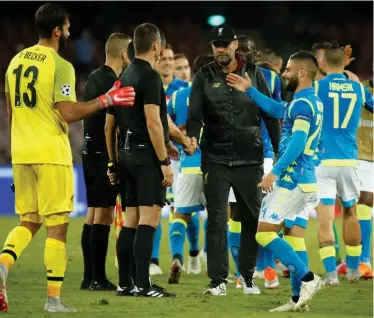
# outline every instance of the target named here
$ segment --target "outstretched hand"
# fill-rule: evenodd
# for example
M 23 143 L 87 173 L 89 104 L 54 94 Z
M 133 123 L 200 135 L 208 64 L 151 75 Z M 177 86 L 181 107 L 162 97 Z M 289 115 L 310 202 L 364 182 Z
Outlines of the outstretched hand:
M 244 93 L 246 91 L 251 87 L 251 80 L 246 72 L 243 77 L 233 73 L 229 73 L 226 77 L 227 82 L 229 87 L 235 88 L 237 90 Z

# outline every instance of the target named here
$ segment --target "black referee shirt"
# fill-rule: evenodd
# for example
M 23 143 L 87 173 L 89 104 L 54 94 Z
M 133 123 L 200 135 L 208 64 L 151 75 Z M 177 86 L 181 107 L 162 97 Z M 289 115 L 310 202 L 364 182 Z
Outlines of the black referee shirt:
M 108 108 L 108 113 L 114 115 L 116 120 L 120 128 L 120 135 L 125 137 L 127 129 L 130 129 L 132 133 L 132 142 L 151 142 L 146 123 L 146 119 L 144 111 L 144 104 L 154 104 L 160 106 L 160 118 L 164 129 L 165 143 L 169 141 L 169 133 L 167 117 L 167 113 L 166 98 L 162 82 L 160 75 L 156 72 L 148 62 L 144 60 L 135 58 L 128 68 L 123 72 L 120 78 L 121 82 L 121 86 L 133 86 L 136 94 L 134 105 L 133 107 L 112 107 Z
M 88 77 L 84 91 L 84 101 L 90 101 L 106 93 L 113 86 L 115 81 L 118 79 L 113 69 L 107 65 L 103 65 L 91 73 Z M 89 137 L 88 148 L 88 154 L 100 152 L 106 153 L 107 151 L 105 139 L 104 127 L 105 125 L 106 111 L 105 109 L 95 113 L 92 115 L 84 119 L 84 134 L 85 138 Z

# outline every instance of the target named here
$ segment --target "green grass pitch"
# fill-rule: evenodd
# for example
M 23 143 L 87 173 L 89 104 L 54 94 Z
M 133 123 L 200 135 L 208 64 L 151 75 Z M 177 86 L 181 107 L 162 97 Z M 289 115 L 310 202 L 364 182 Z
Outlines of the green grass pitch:
M 228 284 L 227 297 L 209 297 L 201 294 L 209 280 L 203 273 L 199 275 L 192 275 L 182 274 L 181 283 L 176 285 L 167 286 L 167 279 L 168 269 L 171 259 L 167 237 L 168 221 L 163 219 L 163 237 L 160 261 L 164 274 L 153 278 L 160 285 L 167 287 L 169 291 L 177 293 L 178 299 L 141 299 L 117 297 L 111 292 L 95 292 L 79 290 L 83 269 L 80 242 L 81 231 L 84 218 L 71 219 L 68 238 L 68 265 L 62 292 L 62 298 L 69 306 L 77 308 L 78 313 L 70 315 L 77 317 L 171 317 L 205 318 L 230 317 L 234 318 L 245 317 L 299 317 L 303 315 L 310 317 L 326 318 L 359 317 L 373 317 L 373 288 L 372 281 L 361 281 L 356 285 L 349 285 L 343 278 L 339 287 L 325 287 L 312 301 L 309 313 L 269 313 L 268 310 L 287 302 L 290 296 L 289 279 L 281 279 L 281 287 L 276 290 L 264 290 L 262 281 L 256 281 L 264 293 L 262 295 L 254 296 L 243 295 L 241 289 L 235 289 L 234 284 Z M 8 280 L 9 312 L 5 315 L 20 317 L 47 317 L 54 314 L 47 314 L 43 312 L 46 290 L 45 270 L 43 261 L 45 232 L 43 227 L 12 268 Z M 318 254 L 316 221 L 312 220 L 307 232 L 307 245 L 310 259 L 311 269 L 317 273 L 323 274 L 323 267 Z M 107 273 L 112 282 L 117 284 L 117 270 L 114 265 L 114 252 L 115 246 L 114 231 L 112 228 L 110 245 L 107 261 Z M 7 234 L 18 222 L 17 217 L 0 217 L 0 244 L 3 244 Z M 231 262 L 231 272 L 235 271 Z M 185 248 L 187 253 L 188 245 L 186 241 Z M 337 225 L 341 230 L 341 221 Z M 203 239 L 201 234 L 201 244 Z

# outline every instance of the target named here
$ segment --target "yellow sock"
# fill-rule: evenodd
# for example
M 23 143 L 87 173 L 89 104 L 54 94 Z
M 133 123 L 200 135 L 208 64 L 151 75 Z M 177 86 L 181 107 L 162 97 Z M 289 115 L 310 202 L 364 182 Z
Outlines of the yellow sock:
M 229 231 L 233 233 L 241 233 L 241 222 L 239 221 L 235 221 L 230 218 L 228 223 L 229 227 Z
M 368 206 L 362 204 L 358 204 L 357 207 L 357 216 L 358 220 L 371 220 L 372 216 L 371 217 L 372 209 L 372 208 Z
M 2 263 L 7 267 L 8 271 L 10 268 L 28 245 L 32 238 L 32 234 L 26 227 L 22 226 L 17 226 L 9 233 L 4 245 L 3 250 L 0 255 L 0 263 Z
M 66 268 L 66 244 L 60 241 L 51 238 L 47 238 L 45 245 L 45 251 L 44 258 L 45 266 L 47 270 L 47 297 L 59 297 L 62 284 Z

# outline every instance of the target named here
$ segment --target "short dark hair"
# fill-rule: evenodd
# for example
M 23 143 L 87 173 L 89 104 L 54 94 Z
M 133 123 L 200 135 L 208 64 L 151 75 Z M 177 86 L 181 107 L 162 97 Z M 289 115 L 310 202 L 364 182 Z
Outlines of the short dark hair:
M 301 61 L 306 62 L 306 69 L 309 76 L 312 80 L 314 79 L 316 75 L 319 68 L 318 66 L 318 62 L 315 56 L 312 52 L 305 50 L 301 50 L 291 55 L 289 59 L 292 60 L 297 60 Z
M 187 59 L 186 55 L 182 53 L 176 53 L 174 56 L 174 60 L 183 59 Z
M 345 52 L 343 48 L 338 45 L 340 44 L 336 41 L 331 41 L 331 45 L 327 48 L 325 50 L 325 57 L 326 61 L 329 66 L 338 67 L 344 67 L 345 57 Z
M 57 27 L 62 28 L 66 20 L 69 19 L 69 15 L 66 9 L 63 7 L 54 3 L 46 3 L 37 10 L 35 14 L 35 25 L 37 34 L 39 38 L 44 39 L 51 39 L 52 31 Z
M 275 71 L 270 63 L 266 61 L 258 61 L 260 62 L 256 62 L 255 64 L 260 67 L 264 68 L 268 70 L 272 71 L 276 72 Z
M 239 35 L 237 38 L 237 39 L 239 43 L 246 42 L 251 42 L 252 44 L 252 48 L 255 52 L 256 48 L 256 46 L 255 42 L 250 36 L 246 35 Z
M 160 30 L 159 30 L 161 42 L 161 47 L 164 48 L 165 48 L 167 44 L 166 41 L 166 36 L 164 32 Z
M 144 23 L 138 26 L 137 26 L 134 32 L 134 46 L 136 54 L 143 54 L 147 52 L 151 49 L 152 44 L 157 41 L 158 41 L 162 42 L 160 37 L 160 33 L 158 27 L 153 24 L 148 23 Z
M 131 63 L 132 62 L 133 62 L 135 58 L 135 53 L 134 42 L 132 41 L 130 42 L 129 43 L 127 49 L 127 55 Z
M 109 37 L 106 42 L 105 47 L 105 52 L 108 56 L 112 57 L 116 57 L 120 55 L 120 53 L 123 49 L 127 50 L 127 46 L 130 41 L 131 41 L 131 37 L 123 33 L 114 33 L 109 36 Z
M 277 55 L 276 54 L 272 49 L 268 48 L 259 52 L 256 58 L 259 61 L 266 61 L 271 63 L 276 61 L 275 60 L 277 59 Z
M 331 42 L 326 41 L 324 42 L 318 42 L 313 44 L 312 49 L 315 54 L 317 50 L 325 49 L 331 46 Z
M 206 65 L 213 62 L 214 60 L 214 56 L 212 55 L 200 55 L 196 57 L 194 61 L 193 72 L 194 73 L 196 74 L 200 69 L 201 68 Z

